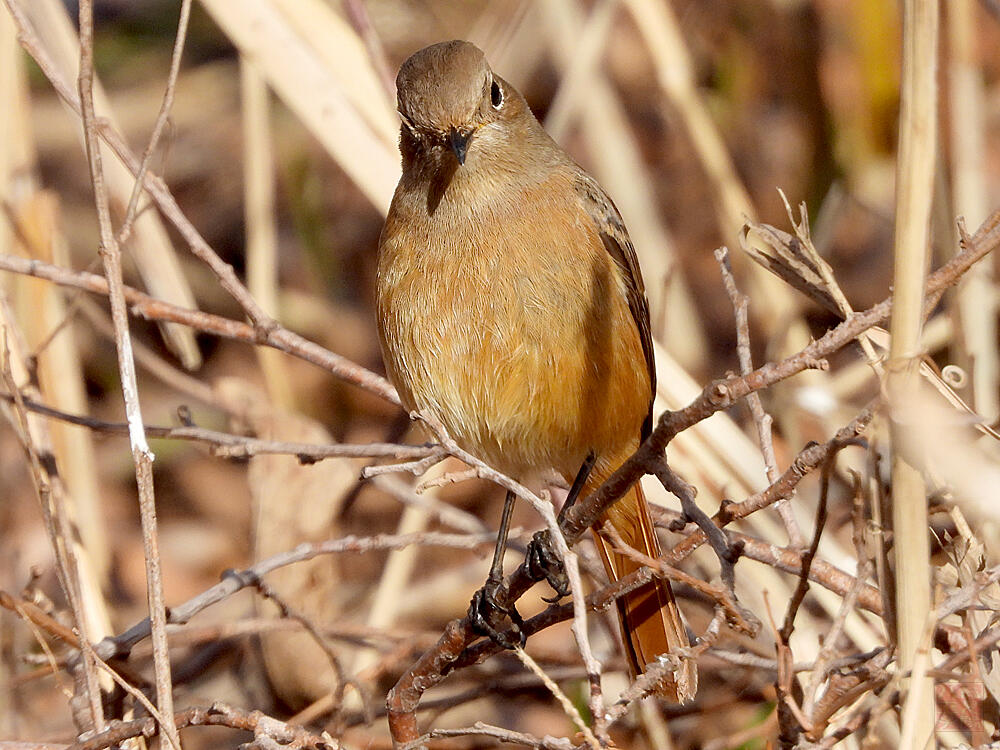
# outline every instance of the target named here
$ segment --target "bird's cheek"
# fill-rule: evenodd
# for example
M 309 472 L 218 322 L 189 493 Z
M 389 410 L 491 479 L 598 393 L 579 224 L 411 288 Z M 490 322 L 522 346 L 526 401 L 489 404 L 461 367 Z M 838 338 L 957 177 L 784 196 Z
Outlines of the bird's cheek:
M 482 162 L 491 163 L 497 158 L 502 158 L 506 148 L 506 139 L 503 132 L 498 129 L 495 124 L 483 125 L 475 131 L 468 144 L 467 163 L 475 159 Z

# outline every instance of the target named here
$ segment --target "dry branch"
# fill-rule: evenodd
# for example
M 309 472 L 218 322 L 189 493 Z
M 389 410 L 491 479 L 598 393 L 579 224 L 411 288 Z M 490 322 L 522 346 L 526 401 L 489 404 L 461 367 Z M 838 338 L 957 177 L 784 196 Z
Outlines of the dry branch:
M 493 541 L 489 534 L 446 534 L 430 532 L 423 532 L 406 536 L 384 535 L 369 537 L 348 537 L 315 544 L 303 544 L 291 551 L 267 558 L 244 570 L 225 572 L 220 583 L 182 604 L 171 607 L 167 621 L 171 624 L 184 624 L 199 612 L 249 586 L 256 586 L 258 581 L 269 572 L 283 566 L 310 559 L 322 554 L 343 553 L 363 553 L 376 550 L 397 549 L 414 544 L 465 549 L 474 549 L 483 544 Z M 126 655 L 136 644 L 150 635 L 150 621 L 146 619 L 134 625 L 116 637 L 105 639 L 95 646 L 95 651 L 103 660 Z
M 287 750 L 333 750 L 338 744 L 327 735 L 318 735 L 278 720 L 260 711 L 250 711 L 233 707 L 219 701 L 206 708 L 189 708 L 174 714 L 173 723 L 177 728 L 204 726 L 219 726 L 252 732 L 259 746 L 281 747 Z M 116 722 L 107 729 L 83 741 L 66 746 L 66 750 L 102 750 L 116 746 L 125 740 L 138 737 L 151 738 L 156 732 L 156 725 L 150 717 L 126 722 Z

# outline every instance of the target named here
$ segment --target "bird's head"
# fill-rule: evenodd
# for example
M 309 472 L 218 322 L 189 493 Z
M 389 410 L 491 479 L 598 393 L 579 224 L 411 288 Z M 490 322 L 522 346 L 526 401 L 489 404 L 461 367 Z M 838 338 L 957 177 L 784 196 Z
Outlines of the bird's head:
M 523 100 L 511 86 L 493 73 L 482 51 L 473 44 L 463 41 L 450 41 L 433 45 L 420 50 L 403 63 L 396 78 L 398 109 L 403 125 L 403 142 L 409 137 L 417 150 L 427 153 L 451 152 L 460 166 L 464 165 L 472 150 L 474 142 L 483 142 L 484 147 L 502 142 L 517 119 L 528 112 Z

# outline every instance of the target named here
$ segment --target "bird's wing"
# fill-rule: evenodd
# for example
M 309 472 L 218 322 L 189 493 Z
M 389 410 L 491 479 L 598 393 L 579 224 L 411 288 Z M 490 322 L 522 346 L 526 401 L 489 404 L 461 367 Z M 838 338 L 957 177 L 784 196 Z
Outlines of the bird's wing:
M 651 384 L 651 393 L 655 394 L 656 379 L 654 357 L 651 335 L 649 308 L 637 256 L 621 216 L 612 201 L 594 179 L 581 171 L 575 181 L 575 187 L 585 209 L 593 221 L 605 248 L 621 271 L 625 284 L 627 302 L 638 330 Z M 648 435 L 648 426 L 643 426 L 643 439 Z

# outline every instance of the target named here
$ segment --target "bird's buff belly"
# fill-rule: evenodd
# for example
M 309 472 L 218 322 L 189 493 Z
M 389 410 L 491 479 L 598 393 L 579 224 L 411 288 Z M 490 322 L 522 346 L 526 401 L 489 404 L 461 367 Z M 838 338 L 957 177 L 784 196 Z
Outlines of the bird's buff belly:
M 635 360 L 622 350 L 623 342 L 591 340 L 600 331 L 588 330 L 570 314 L 563 314 L 561 325 L 553 325 L 551 314 L 543 324 L 533 319 L 531 306 L 518 301 L 516 313 L 491 309 L 506 302 L 495 297 L 478 307 L 441 306 L 431 311 L 426 304 L 394 308 L 391 298 L 382 321 L 387 366 L 407 408 L 419 410 L 440 421 L 459 445 L 496 468 L 515 477 L 533 476 L 554 470 L 570 481 L 589 452 L 611 456 L 635 444 L 648 404 L 648 378 L 631 365 Z M 634 430 L 622 431 L 622 425 L 634 422 Z
M 574 379 L 564 369 L 545 362 L 541 352 L 516 352 L 488 347 L 472 352 L 465 346 L 446 343 L 432 354 L 416 357 L 409 384 L 414 407 L 438 419 L 462 447 L 503 471 L 521 477 L 552 467 L 564 475 L 571 472 L 570 465 L 578 465 L 588 451 L 580 436 L 581 406 L 570 381 Z

